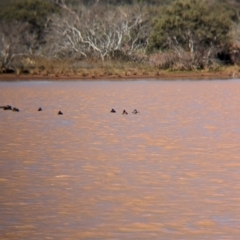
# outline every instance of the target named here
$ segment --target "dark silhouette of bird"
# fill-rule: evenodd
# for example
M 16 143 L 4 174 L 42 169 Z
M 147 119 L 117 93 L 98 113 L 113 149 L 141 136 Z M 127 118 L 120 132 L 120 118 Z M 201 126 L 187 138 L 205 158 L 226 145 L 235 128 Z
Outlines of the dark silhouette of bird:
M 113 109 L 112 108 L 111 113 L 115 113 L 117 112 Z
M 135 109 L 134 110 L 132 113 L 135 114 L 140 114 L 140 112 Z
M 7 106 L 1 106 L 0 108 L 2 108 L 4 110 L 12 110 L 12 107 L 9 105 L 5 105 Z
M 12 110 L 14 112 L 19 112 L 19 109 L 14 107 Z
M 122 116 L 123 115 L 127 115 L 128 113 L 127 114 L 126 110 L 123 110 Z
M 41 106 L 38 110 L 38 111 L 42 111 L 42 110 Z
M 60 111 L 59 110 L 58 115 L 62 115 L 64 114 Z

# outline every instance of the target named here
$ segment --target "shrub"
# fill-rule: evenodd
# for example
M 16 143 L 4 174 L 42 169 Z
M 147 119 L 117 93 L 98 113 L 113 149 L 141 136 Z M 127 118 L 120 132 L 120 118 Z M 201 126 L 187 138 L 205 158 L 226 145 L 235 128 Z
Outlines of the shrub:
M 10 5 L 0 10 L 0 19 L 3 21 L 15 21 L 26 22 L 32 25 L 37 28 L 41 29 L 44 25 L 46 23 L 47 19 L 48 16 L 59 11 L 58 7 L 54 4 L 47 0 L 23 0 L 21 1 L 17 1 Z
M 181 54 L 185 52 L 191 52 L 193 60 L 205 58 L 205 64 L 210 64 L 209 58 L 216 56 L 217 52 L 221 51 L 229 46 L 231 40 L 230 36 L 231 24 L 232 24 L 231 19 L 233 17 L 233 13 L 223 5 L 218 3 L 195 0 L 178 0 L 170 6 L 166 7 L 160 16 L 155 21 L 147 49 L 148 53 L 151 53 L 157 51 L 171 51 L 177 53 L 181 60 Z M 200 69 L 202 64 L 199 63 L 199 67 Z

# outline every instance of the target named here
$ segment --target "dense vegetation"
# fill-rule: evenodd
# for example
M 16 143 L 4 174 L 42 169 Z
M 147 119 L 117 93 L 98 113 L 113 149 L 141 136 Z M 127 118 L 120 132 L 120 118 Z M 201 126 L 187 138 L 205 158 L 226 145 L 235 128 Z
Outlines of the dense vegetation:
M 55 5 L 48 1 L 44 0 L 26 0 L 24 1 L 17 1 L 14 3 L 9 5 L 4 9 L 2 9 L 1 14 L 1 18 L 6 21 L 12 21 L 16 20 L 16 21 L 28 23 L 32 25 L 36 28 L 39 29 L 43 28 L 47 20 L 47 17 L 54 13 L 58 12 L 59 10 Z
M 237 15 L 231 8 L 227 8 L 225 4 L 211 2 L 207 2 L 195 0 L 188 0 L 182 1 L 183 0 L 172 3 L 172 5 L 165 8 L 160 17 L 157 18 L 152 32 L 151 34 L 149 43 L 147 47 L 149 53 L 158 50 L 174 53 L 174 61 L 169 62 L 168 65 L 174 65 L 177 59 L 182 62 L 182 67 L 187 69 L 196 68 L 202 68 L 207 65 L 212 64 L 212 60 L 220 53 L 227 52 L 230 48 L 232 39 L 230 35 L 232 26 L 232 21 L 237 21 Z
M 63 66 L 60 73 L 64 73 L 66 69 L 77 72 L 79 68 L 89 67 L 89 62 L 101 64 L 111 61 L 130 64 L 137 63 L 156 67 L 160 69 L 190 70 L 216 68 L 228 64 L 238 64 L 240 60 L 240 26 L 239 22 L 240 4 L 239 0 L 149 0 L 80 0 L 1 0 L 0 5 L 0 72 L 12 70 L 16 72 L 40 69 L 45 70 L 47 65 L 51 65 L 50 72 L 54 69 L 56 64 Z

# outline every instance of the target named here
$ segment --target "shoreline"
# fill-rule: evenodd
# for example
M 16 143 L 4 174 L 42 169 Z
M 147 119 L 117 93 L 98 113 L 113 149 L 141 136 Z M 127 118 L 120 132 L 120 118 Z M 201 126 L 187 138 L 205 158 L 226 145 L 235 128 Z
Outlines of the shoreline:
M 163 72 L 155 75 L 149 74 L 144 75 L 140 74 L 140 75 L 136 74 L 122 75 L 124 76 L 118 75 L 100 75 L 84 76 L 68 74 L 64 75 L 56 75 L 52 74 L 46 75 L 41 74 L 37 75 L 27 74 L 5 74 L 0 74 L 0 81 L 19 81 L 23 80 L 27 81 L 42 80 L 55 80 L 53 81 L 62 80 L 82 80 L 80 81 L 87 80 L 119 80 L 117 81 L 124 80 L 150 79 L 161 80 L 221 80 L 225 79 L 227 80 L 237 78 L 240 76 L 235 72 L 225 71 L 220 71 L 218 72 Z

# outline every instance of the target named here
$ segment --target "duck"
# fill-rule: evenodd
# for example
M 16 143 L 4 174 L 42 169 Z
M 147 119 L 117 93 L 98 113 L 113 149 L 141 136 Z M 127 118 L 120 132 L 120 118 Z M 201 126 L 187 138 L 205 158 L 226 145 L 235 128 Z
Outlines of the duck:
M 115 113 L 117 112 L 113 109 L 112 108 L 111 113 Z
M 123 115 L 127 115 L 128 113 L 127 114 L 126 110 L 123 110 L 122 116 Z
M 131 113 L 136 114 L 140 114 L 139 110 L 138 112 L 137 109 L 133 109 L 135 110 Z
M 2 108 L 4 110 L 12 110 L 12 107 L 9 105 L 5 105 L 7 106 L 1 106 L 0 108 Z
M 59 110 L 58 115 L 62 115 L 64 114 L 60 111 Z
M 14 107 L 12 110 L 14 112 L 19 112 L 19 109 Z
M 41 106 L 38 110 L 38 111 L 42 111 L 42 110 Z

